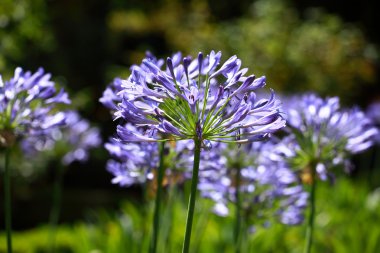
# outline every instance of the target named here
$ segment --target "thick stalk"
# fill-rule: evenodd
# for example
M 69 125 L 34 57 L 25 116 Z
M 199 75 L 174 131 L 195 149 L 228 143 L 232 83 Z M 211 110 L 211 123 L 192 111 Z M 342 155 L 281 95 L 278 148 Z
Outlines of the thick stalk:
M 241 251 L 241 240 L 240 236 L 241 228 L 241 206 L 240 191 L 241 175 L 239 166 L 237 166 L 236 169 L 235 182 L 236 180 L 235 193 L 235 224 L 234 235 L 235 251 L 236 253 L 240 253 Z
M 53 187 L 53 191 L 52 208 L 50 212 L 50 237 L 49 241 L 50 245 L 50 249 L 52 253 L 56 252 L 55 251 L 56 234 L 57 226 L 59 221 L 61 205 L 62 191 L 63 178 L 64 170 L 64 166 L 60 163 L 59 163 L 56 171 L 55 176 Z
M 188 253 L 190 244 L 192 226 L 193 220 L 195 203 L 196 199 L 197 187 L 198 183 L 199 165 L 200 161 L 201 145 L 201 140 L 195 136 L 194 141 L 195 146 L 194 153 L 194 158 L 192 176 L 191 189 L 188 207 L 185 236 L 183 246 L 182 253 Z
M 164 152 L 165 142 L 161 142 L 159 148 L 159 160 L 160 158 L 157 176 L 157 189 L 155 203 L 154 215 L 153 226 L 153 232 L 150 250 L 151 253 L 156 253 L 159 228 L 160 214 L 160 207 L 162 200 L 162 184 L 165 172 L 164 163 Z
M 12 212 L 11 207 L 11 186 L 10 179 L 11 181 L 9 164 L 10 160 L 11 148 L 7 146 L 6 150 L 5 159 L 5 165 L 4 186 L 4 203 L 5 211 L 4 209 L 5 217 L 5 226 L 7 238 L 7 251 L 8 253 L 12 253 L 12 236 L 11 219 L 12 221 L 11 212 Z
M 311 188 L 309 202 L 310 210 L 308 220 L 308 224 L 306 234 L 306 242 L 304 250 L 304 253 L 310 253 L 313 240 L 313 234 L 314 224 L 316 201 L 315 202 L 316 186 L 317 182 L 316 173 L 316 166 L 312 164 L 311 169 Z

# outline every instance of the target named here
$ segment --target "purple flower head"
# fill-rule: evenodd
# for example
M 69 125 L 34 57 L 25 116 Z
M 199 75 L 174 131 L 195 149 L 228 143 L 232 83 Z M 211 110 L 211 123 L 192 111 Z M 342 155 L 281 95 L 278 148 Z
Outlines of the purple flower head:
M 115 78 L 113 81 L 106 89 L 103 93 L 102 97 L 99 100 L 104 106 L 113 111 L 117 110 L 117 105 L 120 101 L 121 103 L 121 97 L 117 95 L 122 89 L 121 84 L 122 84 L 122 80 L 119 78 Z
M 99 100 L 102 104 L 113 112 L 117 111 L 117 104 L 121 102 L 123 95 L 119 94 L 123 89 L 123 86 L 126 85 L 126 80 L 122 80 L 121 78 L 115 78 L 111 84 L 107 86 L 106 90 L 104 91 L 102 96 Z M 129 78 L 140 79 L 140 72 L 146 72 L 147 74 L 145 78 L 149 80 L 148 73 L 150 69 L 142 65 L 140 66 L 134 65 L 131 68 L 132 76 Z M 158 59 L 150 52 L 146 52 L 146 58 L 159 68 L 164 64 L 164 60 Z M 142 93 L 140 91 L 136 93 Z
M 366 113 L 367 117 L 371 119 L 377 127 L 378 130 L 380 126 L 380 102 L 375 102 L 371 104 L 370 104 L 366 111 Z M 379 133 L 375 136 L 375 140 L 378 145 L 380 144 L 380 131 L 377 132 Z
M 62 140 L 66 142 L 70 148 L 70 151 L 65 154 L 62 160 L 63 163 L 67 165 L 74 161 L 78 161 L 83 162 L 88 160 L 89 152 L 90 149 L 98 147 L 102 142 L 99 129 L 96 127 L 91 127 L 90 123 L 86 120 L 80 117 L 80 115 L 75 111 L 68 111 L 67 114 L 66 127 L 62 129 Z
M 314 164 L 319 168 L 318 173 L 321 178 L 327 178 L 326 169 L 339 164 L 348 164 L 348 155 L 361 152 L 373 145 L 373 138 L 378 134 L 378 130 L 374 127 L 370 119 L 365 116 L 364 113 L 357 108 L 347 109 L 340 108 L 338 97 L 323 99 L 313 94 L 307 94 L 300 96 L 295 96 L 285 101 L 284 109 L 288 119 L 287 121 L 293 135 L 288 138 L 287 142 L 294 147 L 293 151 L 295 151 L 293 155 L 294 161 L 298 162 L 293 165 L 301 169 L 305 168 Z
M 241 62 L 235 55 L 219 66 L 222 53 L 211 51 L 209 55 L 205 56 L 201 53 L 193 59 L 189 57 L 184 57 L 179 53 L 167 58 L 165 66 L 162 61 L 150 55 L 142 61 L 141 66 L 132 66 L 130 78 L 121 81 L 121 88 L 107 89 L 107 93 L 100 101 L 108 107 L 114 110 L 114 105 L 118 102 L 115 118 L 121 118 L 135 126 L 137 131 L 131 131 L 123 127 L 118 127 L 118 133 L 121 139 L 129 142 L 152 141 L 158 141 L 168 135 L 172 136 L 176 140 L 195 139 L 223 142 L 235 141 L 241 143 L 257 140 L 259 136 L 271 133 L 285 126 L 285 122 L 279 114 L 280 105 L 272 90 L 271 98 L 258 100 L 255 92 L 266 85 L 265 77 L 245 76 L 247 69 L 241 69 Z M 144 129 L 143 134 L 138 129 Z M 150 135 L 154 132 L 160 134 Z M 147 137 L 143 135 L 151 134 Z
M 107 162 L 107 169 L 114 177 L 112 182 L 121 186 L 130 186 L 134 184 L 141 184 L 154 179 L 159 163 L 159 154 L 157 142 L 143 142 L 139 143 L 133 142 L 126 142 L 113 138 L 105 145 L 105 147 L 113 158 Z M 181 182 L 186 179 L 186 175 L 188 175 L 191 167 L 191 155 L 190 150 L 192 150 L 194 145 L 189 140 L 176 142 L 174 148 L 167 147 L 165 150 L 165 160 L 171 163 L 167 163 L 165 168 L 167 181 L 170 183 L 170 179 Z M 137 136 L 142 135 L 141 130 L 137 130 L 132 124 L 127 124 L 124 126 L 118 126 L 123 128 L 123 132 L 128 131 L 134 132 Z
M 61 89 L 58 93 L 54 84 L 50 79 L 51 75 L 45 73 L 41 67 L 37 72 L 33 73 L 28 71 L 24 71 L 20 68 L 16 68 L 14 75 L 10 80 L 3 82 L 0 76 L 0 140 L 3 140 L 4 133 L 10 133 L 15 136 L 21 137 L 36 136 L 43 136 L 47 134 L 51 128 L 64 125 L 66 117 L 64 113 L 55 111 L 55 104 L 69 104 L 70 101 L 66 92 Z
M 104 145 L 113 158 L 107 162 L 107 169 L 113 176 L 112 183 L 122 186 L 129 186 L 133 184 L 144 183 L 149 179 L 153 179 L 153 169 L 157 168 L 158 164 L 158 147 L 157 143 L 143 143 L 139 144 L 133 143 L 123 143 L 116 139 L 112 139 Z
M 62 156 L 62 164 L 67 165 L 75 161 L 84 162 L 88 160 L 90 149 L 98 147 L 102 142 L 99 129 L 95 127 L 91 127 L 89 122 L 81 117 L 76 111 L 66 111 L 64 114 L 66 118 L 66 125 L 63 127 L 57 128 L 59 127 L 49 128 L 49 129 L 44 136 L 30 136 L 24 139 L 21 143 L 21 147 L 23 151 L 27 156 L 31 157 L 35 156 L 39 152 L 44 151 L 48 151 L 56 149 L 60 156 Z
M 291 225 L 298 224 L 303 221 L 303 211 L 306 206 L 307 194 L 298 183 L 298 179 L 296 175 L 287 165 L 286 161 L 279 155 L 273 152 L 277 144 L 271 138 L 270 141 L 262 143 L 252 143 L 248 145 L 241 146 L 239 150 L 227 149 L 225 144 L 217 144 L 213 150 L 207 153 L 216 153 L 223 154 L 224 166 L 209 170 L 205 170 L 201 162 L 200 181 L 198 188 L 201 192 L 202 196 L 211 199 L 215 202 L 214 212 L 221 216 L 228 216 L 230 212 L 230 207 L 239 201 L 245 219 L 252 225 L 266 224 L 273 217 L 277 217 L 280 222 Z M 236 194 L 238 189 L 239 195 Z

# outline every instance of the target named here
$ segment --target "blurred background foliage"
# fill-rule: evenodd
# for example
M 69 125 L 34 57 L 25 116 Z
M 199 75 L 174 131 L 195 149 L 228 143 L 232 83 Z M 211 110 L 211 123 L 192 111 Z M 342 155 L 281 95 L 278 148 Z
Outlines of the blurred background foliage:
M 56 40 L 52 31 L 52 29 L 48 21 L 48 17 L 46 9 L 45 1 L 41 0 L 26 1 L 24 0 L 19 1 L 7 0 L 3 0 L 0 5 L 0 70 L 2 74 L 11 74 L 15 66 L 32 64 L 32 59 L 37 60 L 44 54 L 47 55 L 55 49 L 56 45 Z
M 354 253 L 374 253 L 380 251 L 380 228 L 377 223 L 380 219 L 380 190 L 371 191 L 366 182 L 341 178 L 333 186 L 325 182 L 320 184 L 318 190 L 318 206 L 316 218 L 315 252 Z M 92 211 L 87 212 L 85 221 L 60 226 L 57 239 L 57 246 L 58 252 L 95 252 L 99 253 L 142 252 L 148 252 L 153 201 L 143 204 L 129 201 L 122 203 L 117 211 L 104 210 Z M 227 253 L 234 252 L 232 235 L 233 227 L 232 217 L 223 218 L 210 213 L 211 203 L 201 198 L 197 205 L 194 228 L 194 237 L 192 241 L 192 252 L 223 252 Z M 283 253 L 302 252 L 304 239 L 304 226 L 287 226 L 279 224 L 272 224 L 267 228 L 258 227 L 255 233 L 248 235 L 246 241 L 243 245 L 243 252 L 278 252 Z M 185 222 L 186 210 L 185 198 L 175 190 L 167 194 L 161 220 L 166 225 L 160 227 L 158 252 L 172 253 L 181 251 L 183 227 Z M 33 253 L 49 252 L 49 230 L 47 226 L 41 226 L 32 230 L 16 232 L 14 236 L 14 252 Z M 0 252 L 5 252 L 5 245 L 0 244 Z M 4 239 L 4 234 L 0 234 L 0 239 Z
M 324 95 L 339 95 L 347 103 L 365 102 L 374 95 L 367 90 L 379 90 L 375 85 L 378 81 L 378 35 L 373 35 L 373 25 L 366 23 L 356 14 L 356 23 L 346 22 L 338 15 L 328 12 L 311 1 L 309 6 L 297 6 L 297 2 L 282 0 L 231 1 L 195 0 L 124 1 L 118 0 L 107 1 L 41 0 L 4 0 L 0 5 L 0 72 L 9 75 L 15 67 L 21 65 L 29 69 L 35 69 L 41 65 L 54 74 L 58 81 L 65 84 L 76 92 L 83 91 L 90 97 L 83 106 L 84 111 L 96 110 L 93 105 L 105 86 L 109 82 L 116 76 L 127 76 L 130 64 L 139 63 L 148 49 L 160 57 L 178 51 L 193 55 L 200 51 L 221 50 L 225 58 L 235 54 L 242 59 L 243 64 L 257 75 L 266 75 L 270 86 L 281 92 L 299 92 L 312 90 Z M 346 8 L 356 8 L 348 3 Z M 372 36 L 371 41 L 363 31 Z M 345 13 L 344 6 L 339 11 Z
M 339 17 L 329 14 L 318 8 L 313 8 L 306 10 L 303 20 L 295 8 L 281 0 L 274 0 L 264 1 L 260 0 L 247 7 L 243 15 L 229 20 L 216 20 L 212 15 L 210 6 L 206 4 L 200 5 L 195 1 L 189 6 L 179 7 L 175 4 L 167 4 L 155 11 L 152 15 L 133 10 L 118 11 L 110 14 L 110 28 L 117 33 L 132 33 L 136 34 L 157 33 L 164 34 L 164 39 L 168 48 L 173 48 L 194 55 L 199 51 L 207 52 L 213 49 L 221 50 L 227 56 L 236 54 L 240 57 L 244 65 L 248 67 L 258 75 L 267 75 L 269 85 L 280 91 L 287 92 L 299 92 L 312 90 L 324 95 L 339 95 L 347 102 L 358 98 L 366 90 L 360 83 L 366 85 L 373 84 L 375 79 L 375 63 L 377 59 L 377 52 L 374 45 L 370 44 L 358 28 L 344 23 Z M 124 24 L 118 20 L 124 20 Z
M 103 141 L 114 133 L 115 126 L 108 111 L 98 101 L 107 84 L 115 77 L 128 77 L 130 64 L 140 63 L 147 49 L 161 58 L 179 50 L 186 54 L 196 55 L 197 51 L 222 50 L 224 60 L 235 53 L 242 61 L 244 66 L 257 75 L 266 75 L 268 86 L 273 88 L 279 93 L 293 93 L 313 90 L 324 96 L 339 96 L 346 105 L 358 104 L 364 107 L 373 101 L 380 99 L 379 70 L 380 33 L 376 30 L 377 14 L 374 1 L 360 2 L 349 0 L 343 4 L 337 1 L 247 0 L 238 1 L 228 0 L 149 0 L 145 1 L 103 0 L 1 0 L 0 5 L 0 73 L 6 81 L 17 66 L 34 71 L 41 66 L 53 75 L 54 80 L 67 88 L 73 101 L 73 105 L 80 113 L 102 129 Z M 86 164 L 74 163 L 67 168 L 65 178 L 65 191 L 63 201 L 62 222 L 77 222 L 60 228 L 60 238 L 63 252 L 123 252 L 121 246 L 128 236 L 131 243 L 142 243 L 132 247 L 144 247 L 139 232 L 150 215 L 140 214 L 142 203 L 147 202 L 142 198 L 141 188 L 121 189 L 110 184 L 111 177 L 105 170 L 105 163 L 109 155 L 101 148 L 92 151 L 91 159 Z M 351 179 L 332 187 L 325 186 L 320 192 L 321 208 L 321 231 L 317 236 L 318 252 L 378 252 L 380 232 L 376 222 L 380 220 L 376 197 L 373 211 L 364 206 L 380 184 L 379 163 L 375 164 L 376 152 L 371 152 L 355 158 L 358 170 Z M 44 224 L 47 220 L 51 202 L 50 190 L 59 158 L 51 153 L 33 162 L 21 159 L 22 153 L 14 153 L 18 168 L 13 170 L 14 228 L 21 230 Z M 259 231 L 251 243 L 262 252 L 300 252 L 296 245 L 302 245 L 303 227 L 289 229 L 275 226 L 267 230 Z M 47 237 L 48 228 L 42 227 L 19 233 L 15 239 L 20 252 L 44 252 L 43 238 Z M 208 235 L 218 231 L 210 246 L 204 243 L 199 247 L 227 247 L 222 232 L 229 221 L 213 217 L 207 227 Z M 89 223 L 79 222 L 89 211 L 101 207 L 104 212 L 95 212 Z M 177 216 L 184 215 L 183 206 L 172 207 Z M 181 246 L 179 242 L 170 242 L 173 253 Z M 326 240 L 327 233 L 332 233 L 337 240 Z M 127 216 L 126 220 L 115 214 L 115 209 Z M 120 201 L 130 200 L 119 208 Z M 213 252 L 208 248 L 201 248 L 203 252 Z M 348 230 L 347 222 L 351 223 Z M 0 223 L 3 228 L 3 218 Z

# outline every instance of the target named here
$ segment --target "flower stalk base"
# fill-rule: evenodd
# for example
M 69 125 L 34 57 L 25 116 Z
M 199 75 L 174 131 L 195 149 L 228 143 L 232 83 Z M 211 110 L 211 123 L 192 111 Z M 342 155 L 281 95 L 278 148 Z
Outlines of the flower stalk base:
M 4 196 L 5 218 L 5 224 L 7 243 L 7 251 L 8 253 L 12 253 L 12 238 L 11 219 L 12 221 L 11 212 L 12 212 L 11 207 L 11 185 L 10 181 L 11 181 L 9 164 L 10 158 L 11 148 L 7 146 L 6 150 L 5 159 L 5 165 L 4 186 L 4 192 L 5 196 Z
M 194 141 L 195 146 L 194 153 L 194 159 L 192 175 L 191 190 L 188 207 L 185 236 L 183 246 L 182 253 L 188 253 L 190 244 L 192 226 L 195 206 L 196 197 L 198 181 L 199 167 L 200 160 L 201 146 L 202 140 L 195 138 Z
M 162 185 L 165 172 L 164 161 L 164 154 L 165 142 L 161 142 L 159 146 L 159 156 L 160 158 L 157 179 L 157 190 L 155 202 L 154 218 L 153 223 L 153 232 L 151 245 L 150 250 L 151 253 L 156 253 L 157 249 L 157 245 L 160 216 L 160 208 L 162 200 L 162 190 L 163 186 Z

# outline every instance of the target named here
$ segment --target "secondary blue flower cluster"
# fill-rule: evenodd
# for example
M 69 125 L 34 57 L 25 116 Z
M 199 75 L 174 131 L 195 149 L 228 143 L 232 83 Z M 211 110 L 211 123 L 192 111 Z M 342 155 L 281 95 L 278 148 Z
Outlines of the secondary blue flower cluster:
M 32 157 L 36 156 L 39 152 L 46 151 L 52 151 L 53 149 L 57 149 L 57 151 L 62 158 L 62 164 L 67 165 L 75 161 L 84 162 L 88 160 L 90 149 L 98 147 L 102 142 L 99 129 L 96 127 L 92 127 L 88 121 L 80 116 L 77 111 L 64 111 L 66 118 L 64 127 L 57 128 L 59 127 L 49 129 L 44 136 L 30 136 L 25 138 L 21 143 L 21 147 L 25 155 Z
M 274 152 L 277 144 L 272 139 L 267 142 L 261 143 L 252 143 L 249 145 L 245 145 L 238 149 L 231 149 L 222 144 L 217 145 L 212 151 L 221 154 L 225 160 L 224 162 L 225 166 L 219 168 L 209 173 L 205 173 L 201 170 L 199 189 L 204 197 L 209 198 L 215 201 L 214 212 L 221 216 L 225 216 L 229 215 L 230 203 L 236 206 L 236 202 L 239 201 L 245 221 L 250 224 L 266 223 L 276 216 L 283 224 L 294 225 L 303 222 L 303 211 L 306 207 L 308 195 L 299 184 L 297 176 L 287 165 L 286 161 L 280 156 Z
M 115 138 L 111 138 L 109 142 L 105 144 L 105 147 L 109 152 L 113 158 L 107 162 L 107 170 L 114 176 L 112 183 L 122 186 L 130 186 L 134 184 L 139 184 L 144 183 L 155 178 L 156 170 L 159 165 L 159 159 L 158 144 L 155 142 L 129 143 L 125 143 Z M 191 178 L 192 158 L 192 153 L 194 146 L 192 142 L 188 140 L 181 140 L 183 141 L 172 142 L 170 149 L 165 149 L 165 177 L 168 184 L 175 183 L 181 183 L 185 180 Z M 126 123 L 125 128 L 133 130 L 134 126 Z M 211 165 L 216 167 L 221 164 L 210 161 Z M 207 168 L 211 167 L 205 164 L 206 169 Z M 206 161 L 206 157 L 202 160 Z
M 380 102 L 378 101 L 369 105 L 366 112 L 367 117 L 371 119 L 377 127 L 380 127 Z M 376 136 L 375 135 L 375 140 L 378 145 L 380 145 L 380 130 Z
M 205 57 L 201 52 L 194 61 L 189 57 L 184 57 L 179 53 L 167 58 L 166 69 L 162 69 L 163 61 L 149 55 L 142 62 L 141 66 L 132 66 L 130 78 L 121 81 L 122 90 L 119 92 L 119 86 L 107 89 L 100 101 L 110 108 L 115 109 L 115 101 L 119 101 L 114 95 L 117 90 L 122 97 L 115 113 L 116 118 L 122 118 L 126 121 L 136 126 L 136 132 L 126 128 L 121 124 L 117 128 L 117 133 L 122 140 L 127 142 L 156 141 L 164 139 L 163 135 L 168 135 L 177 140 L 198 138 L 199 140 L 249 142 L 262 138 L 275 131 L 285 126 L 285 122 L 279 114 L 279 102 L 275 97 L 273 91 L 270 99 L 257 99 L 255 91 L 265 86 L 265 77 L 245 76 L 247 68 L 241 69 L 241 61 L 235 56 L 231 57 L 219 68 L 221 53 L 212 51 Z
M 90 125 L 89 121 L 83 118 L 75 110 L 66 112 L 67 119 L 66 121 L 67 127 L 62 129 L 62 139 L 65 143 L 71 149 L 63 156 L 62 160 L 63 164 L 69 164 L 75 161 L 83 162 L 88 160 L 89 154 L 90 149 L 98 147 L 102 142 L 99 129 Z
M 374 143 L 374 137 L 378 134 L 378 130 L 373 126 L 373 122 L 361 111 L 357 108 L 345 109 L 340 108 L 339 98 L 335 97 L 323 99 L 314 94 L 307 94 L 300 96 L 295 96 L 287 100 L 284 99 L 285 104 L 284 109 L 287 115 L 287 122 L 291 130 L 291 134 L 284 140 L 283 151 L 292 158 L 295 166 L 299 169 L 303 169 L 309 166 L 313 163 L 317 163 L 317 172 L 322 179 L 327 179 L 327 169 L 343 163 L 349 169 L 349 161 L 347 158 L 349 154 L 355 154 L 363 151 L 369 148 Z
M 119 139 L 111 138 L 109 142 L 105 144 L 105 147 L 109 152 L 113 158 L 107 162 L 106 168 L 114 177 L 111 182 L 123 186 L 131 186 L 132 184 L 143 183 L 154 178 L 153 170 L 157 168 L 159 163 L 158 147 L 157 143 L 141 143 L 137 144 L 133 143 L 122 143 Z M 128 123 L 124 128 L 133 129 L 135 127 L 129 124 Z
M 0 76 L 0 144 L 6 146 L 11 145 L 12 139 L 28 136 L 43 136 L 47 134 L 51 128 L 57 127 L 65 124 L 66 116 L 64 112 L 55 112 L 55 106 L 60 103 L 69 104 L 70 102 L 67 94 L 62 88 L 58 93 L 54 84 L 50 79 L 52 75 L 46 74 L 42 68 L 34 73 L 28 71 L 24 71 L 20 68 L 16 68 L 14 75 L 10 80 L 3 82 Z

